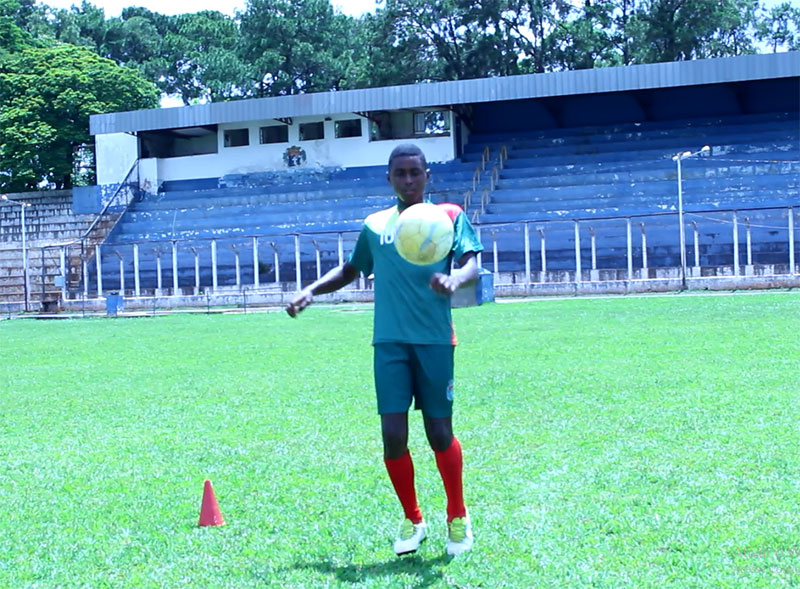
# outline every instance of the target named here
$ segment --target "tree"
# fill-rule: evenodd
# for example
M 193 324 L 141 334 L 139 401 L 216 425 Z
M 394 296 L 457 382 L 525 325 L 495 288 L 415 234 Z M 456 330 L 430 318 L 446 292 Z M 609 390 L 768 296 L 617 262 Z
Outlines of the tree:
M 247 87 L 242 89 L 244 95 L 263 97 L 343 89 L 353 87 L 352 79 L 360 79 L 354 69 L 364 51 L 351 45 L 351 31 L 359 28 L 356 20 L 341 14 L 335 14 L 329 0 L 250 0 L 245 11 L 241 16 L 239 58 L 246 65 L 249 81 Z
M 794 7 L 787 1 L 777 6 L 772 7 L 764 16 L 758 20 L 756 27 L 756 38 L 760 41 L 766 43 L 773 52 L 777 52 L 781 48 L 791 51 L 800 50 L 800 8 Z
M 719 0 L 711 2 L 707 0 L 647 0 L 641 4 L 630 23 L 637 34 L 633 45 L 635 48 L 633 62 L 638 63 L 664 62 L 754 53 L 754 48 L 748 33 L 749 29 L 755 25 L 757 0 Z
M 115 64 L 84 48 L 63 44 L 56 44 L 50 47 L 30 47 L 10 55 L 0 68 L 0 190 L 31 190 L 45 182 L 54 188 L 66 188 L 72 186 L 75 150 L 89 142 L 89 116 L 93 114 L 156 107 L 159 97 L 154 86 L 135 71 Z
M 19 26 L 16 17 L 21 8 L 18 0 L 0 0 L 0 62 L 4 56 L 20 50 L 26 46 L 31 45 L 33 40 L 29 33 Z

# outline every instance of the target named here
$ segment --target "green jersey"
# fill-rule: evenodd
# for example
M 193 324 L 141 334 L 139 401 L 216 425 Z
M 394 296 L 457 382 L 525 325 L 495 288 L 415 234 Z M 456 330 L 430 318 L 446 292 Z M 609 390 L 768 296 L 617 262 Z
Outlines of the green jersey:
M 449 274 L 453 259 L 459 260 L 465 253 L 482 251 L 483 247 L 466 215 L 458 205 L 446 203 L 441 205 L 454 223 L 454 241 L 449 255 L 439 262 L 425 266 L 417 266 L 403 259 L 395 249 L 394 242 L 399 211 L 397 205 L 367 216 L 354 249 L 347 260 L 365 275 L 374 274 L 374 290 L 375 310 L 373 343 L 398 342 L 414 344 L 457 344 L 452 324 L 450 298 L 439 294 L 430 289 L 429 282 L 433 274 L 438 272 Z

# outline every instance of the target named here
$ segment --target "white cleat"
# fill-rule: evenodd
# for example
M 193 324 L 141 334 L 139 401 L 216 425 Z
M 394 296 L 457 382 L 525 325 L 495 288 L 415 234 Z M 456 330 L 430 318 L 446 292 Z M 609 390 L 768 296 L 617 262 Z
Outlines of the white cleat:
M 468 551 L 472 548 L 474 541 L 469 513 L 465 517 L 459 518 L 454 518 L 448 525 L 448 538 L 446 546 L 446 552 L 448 555 L 455 556 Z
M 426 536 L 426 525 L 424 521 L 417 524 L 408 519 L 404 519 L 399 528 L 397 536 L 394 542 L 394 552 L 399 556 L 416 552 L 422 542 Z

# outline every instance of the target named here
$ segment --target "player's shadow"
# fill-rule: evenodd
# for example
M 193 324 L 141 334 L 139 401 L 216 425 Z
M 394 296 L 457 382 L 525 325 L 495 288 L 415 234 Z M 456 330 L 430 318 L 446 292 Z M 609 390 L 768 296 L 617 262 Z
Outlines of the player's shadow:
M 343 565 L 337 565 L 327 560 L 308 563 L 296 563 L 294 569 L 312 569 L 327 575 L 333 575 L 341 582 L 357 584 L 373 578 L 382 577 L 390 578 L 396 575 L 408 575 L 417 577 L 418 583 L 414 583 L 414 587 L 428 587 L 441 581 L 443 574 L 439 567 L 450 562 L 454 557 L 443 554 L 433 558 L 427 559 L 416 554 L 400 558 L 394 558 L 387 561 L 364 565 L 347 564 Z

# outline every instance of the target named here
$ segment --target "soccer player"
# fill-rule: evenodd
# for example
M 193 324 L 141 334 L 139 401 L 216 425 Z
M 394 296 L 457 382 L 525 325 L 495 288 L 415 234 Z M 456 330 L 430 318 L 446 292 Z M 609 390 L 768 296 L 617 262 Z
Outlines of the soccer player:
M 415 552 L 426 535 L 426 524 L 416 498 L 413 463 L 408 448 L 408 413 L 412 400 L 422 413 L 427 439 L 434 453 L 447 496 L 448 554 L 456 555 L 471 549 L 473 542 L 471 523 L 462 494 L 462 448 L 453 433 L 452 422 L 455 333 L 452 326 L 450 296 L 461 286 L 475 281 L 478 276 L 476 253 L 483 249 L 466 215 L 456 204 L 442 204 L 454 223 L 455 233 L 451 253 L 443 260 L 431 266 L 415 266 L 399 256 L 393 244 L 398 215 L 407 207 L 424 201 L 425 187 L 430 175 L 423 152 L 414 144 L 402 144 L 390 154 L 387 178 L 397 196 L 396 205 L 367 217 L 356 244 L 347 261 L 302 290 L 286 307 L 287 314 L 294 317 L 313 302 L 314 296 L 335 291 L 355 280 L 360 272 L 374 275 L 375 310 L 373 336 L 375 385 L 382 432 L 385 465 L 404 512 L 393 549 L 399 555 Z M 453 258 L 459 267 L 451 272 Z

